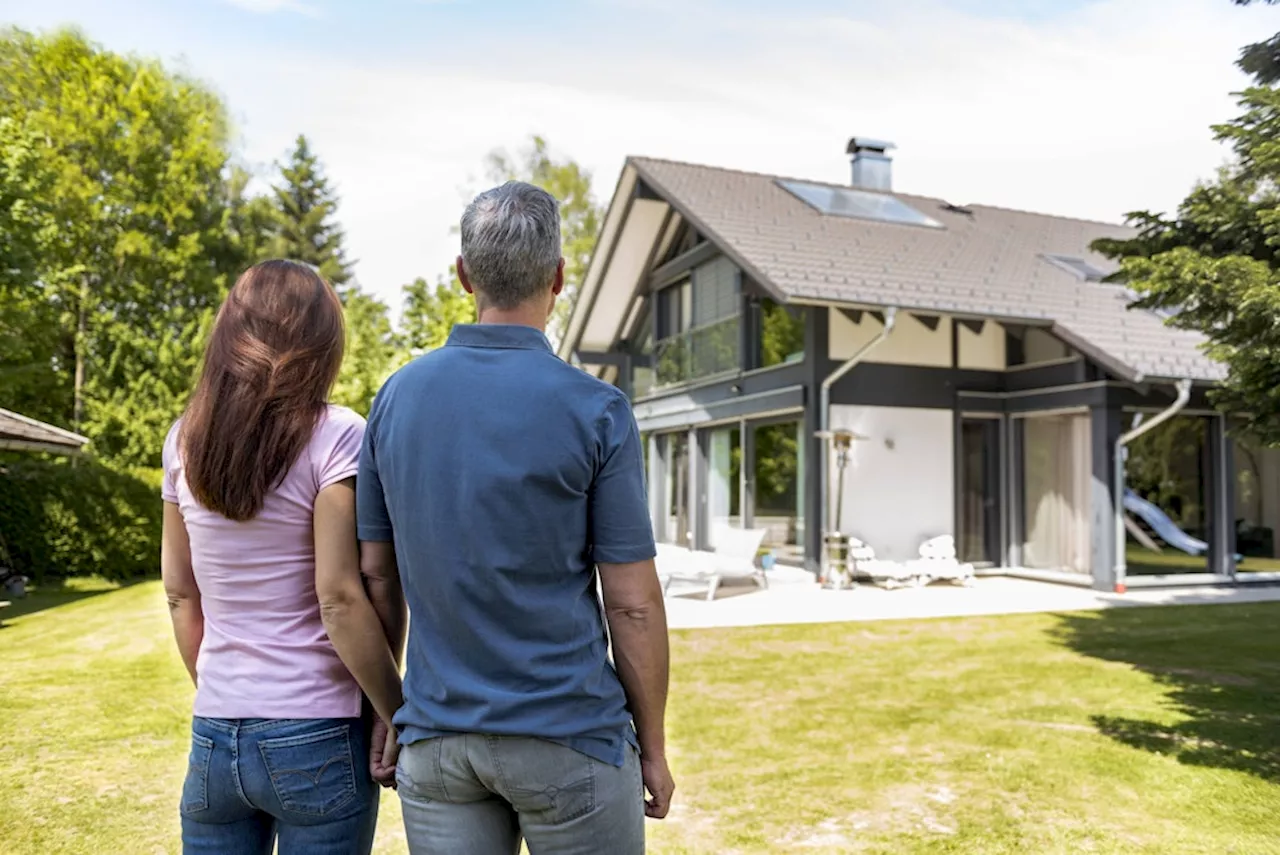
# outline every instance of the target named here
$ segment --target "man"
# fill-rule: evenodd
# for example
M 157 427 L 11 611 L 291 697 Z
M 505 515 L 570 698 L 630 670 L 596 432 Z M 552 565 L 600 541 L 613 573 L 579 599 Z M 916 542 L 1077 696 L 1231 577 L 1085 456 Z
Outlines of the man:
M 477 302 L 478 324 L 455 327 L 446 346 L 413 361 L 389 380 L 372 405 L 358 479 L 359 536 L 371 562 L 397 560 L 410 612 L 404 704 L 395 719 L 402 747 L 397 778 L 411 853 L 517 853 L 523 836 L 532 853 L 629 855 L 644 852 L 644 817 L 664 818 L 674 787 L 665 757 L 664 715 L 668 678 L 668 637 L 644 482 L 642 446 L 628 400 L 620 391 L 557 359 L 543 334 L 563 281 L 559 214 L 556 199 L 530 184 L 512 182 L 480 194 L 463 213 L 458 276 Z

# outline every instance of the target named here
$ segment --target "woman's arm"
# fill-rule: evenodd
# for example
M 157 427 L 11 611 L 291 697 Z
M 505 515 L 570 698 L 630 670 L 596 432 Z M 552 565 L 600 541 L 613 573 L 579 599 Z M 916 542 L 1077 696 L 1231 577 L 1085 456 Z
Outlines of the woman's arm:
M 314 517 L 316 568 L 316 588 L 325 629 L 339 656 L 370 700 L 379 716 L 388 723 L 403 702 L 402 687 L 395 657 L 382 623 L 365 590 L 356 533 L 354 477 L 324 488 L 317 496 Z
M 177 505 L 165 501 L 163 518 L 161 564 L 162 578 L 168 602 L 176 640 L 181 657 L 193 683 L 197 682 L 197 660 L 203 637 L 204 625 L 200 593 L 193 572 L 188 535 L 183 518 Z

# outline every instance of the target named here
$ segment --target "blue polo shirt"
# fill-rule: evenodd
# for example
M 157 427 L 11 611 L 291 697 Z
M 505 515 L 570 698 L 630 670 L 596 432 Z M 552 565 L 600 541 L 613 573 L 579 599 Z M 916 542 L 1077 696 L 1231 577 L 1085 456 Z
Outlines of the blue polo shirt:
M 391 378 L 377 396 L 369 416 L 357 484 L 359 538 L 393 543 L 411 616 L 406 653 L 405 704 L 394 718 L 404 744 L 457 732 L 536 737 L 564 744 L 603 762 L 620 766 L 635 737 L 623 689 L 612 666 L 596 583 L 596 563 L 630 563 L 653 558 L 655 551 L 647 504 L 642 447 L 628 399 L 619 390 L 557 359 L 541 331 L 521 325 L 456 326 L 446 346 L 414 360 Z

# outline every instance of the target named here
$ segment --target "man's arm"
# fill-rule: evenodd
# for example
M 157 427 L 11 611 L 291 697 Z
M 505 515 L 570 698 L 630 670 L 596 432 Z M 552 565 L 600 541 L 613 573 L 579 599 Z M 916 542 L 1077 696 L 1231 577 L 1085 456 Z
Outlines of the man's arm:
M 376 427 L 383 398 L 381 391 L 374 403 L 370 416 L 371 423 L 365 434 L 359 462 L 357 482 L 357 529 L 360 540 L 360 569 L 366 589 L 397 667 L 402 663 L 407 622 L 407 612 L 394 551 L 392 527 L 376 459 L 375 448 Z M 370 747 L 369 770 L 374 780 L 384 786 L 394 787 L 399 750 L 397 733 L 390 718 L 379 714 L 375 719 Z
M 197 660 L 203 637 L 204 625 L 200 592 L 194 576 L 188 535 L 183 518 L 177 505 L 167 500 L 164 504 L 162 532 L 161 571 L 175 636 L 180 655 L 193 683 L 197 682 Z
M 647 814 L 656 818 L 666 817 L 674 787 L 665 755 L 665 712 L 669 679 L 669 644 L 663 592 L 652 559 L 636 563 L 599 565 L 603 600 L 613 647 L 615 665 L 633 717 L 640 746 L 645 783 L 652 797 L 646 807 Z
M 360 541 L 360 569 L 369 598 L 383 628 L 397 665 L 402 665 L 408 615 L 398 570 L 393 543 L 377 541 Z
M 632 714 L 640 746 L 643 780 L 652 797 L 646 804 L 646 814 L 657 819 L 667 816 L 674 785 L 665 756 L 665 708 L 668 690 L 669 650 L 663 594 L 653 560 L 655 552 L 645 484 L 643 451 L 636 422 L 626 397 L 619 395 L 611 400 L 598 422 L 600 456 L 590 497 L 591 549 L 598 568 L 606 617 L 612 638 L 614 662 Z

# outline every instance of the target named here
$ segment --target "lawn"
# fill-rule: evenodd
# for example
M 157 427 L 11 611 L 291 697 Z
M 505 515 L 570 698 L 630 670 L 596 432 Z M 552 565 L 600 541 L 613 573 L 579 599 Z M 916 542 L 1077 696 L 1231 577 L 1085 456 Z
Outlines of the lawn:
M 1107 612 L 674 633 L 670 739 L 679 790 L 671 819 L 652 826 L 650 852 L 732 852 L 1005 853 L 1280 853 L 1280 604 L 1113 610 Z M 0 853 L 176 853 L 175 800 L 183 772 L 191 692 L 168 636 L 163 597 L 157 584 L 31 597 L 0 633 Z M 395 799 L 386 799 L 378 852 L 404 852 Z
M 1206 573 L 1208 570 L 1206 558 L 1189 555 L 1170 547 L 1160 554 L 1144 549 L 1132 546 L 1126 550 L 1127 573 L 1132 576 L 1190 573 Z M 1273 572 L 1280 572 L 1280 559 L 1250 556 L 1244 556 L 1237 566 L 1238 573 Z

